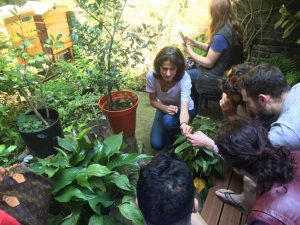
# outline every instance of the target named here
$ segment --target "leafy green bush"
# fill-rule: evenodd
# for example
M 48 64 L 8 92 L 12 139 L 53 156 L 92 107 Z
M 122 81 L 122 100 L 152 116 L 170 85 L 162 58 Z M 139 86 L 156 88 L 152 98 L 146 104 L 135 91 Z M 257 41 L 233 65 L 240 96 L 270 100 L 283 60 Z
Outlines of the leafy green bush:
M 81 50 L 95 66 L 95 69 L 89 71 L 88 79 L 91 86 L 96 90 L 105 86 L 105 94 L 111 95 L 112 89 L 119 89 L 121 81 L 127 74 L 128 68 L 135 68 L 137 64 L 141 63 L 144 59 L 142 51 L 146 49 L 150 49 L 155 44 L 153 40 L 159 35 L 158 30 L 162 27 L 158 25 L 157 29 L 152 26 L 144 24 L 140 26 L 134 26 L 130 24 L 126 24 L 122 16 L 127 3 L 127 0 L 105 1 L 94 1 L 76 0 L 79 7 L 83 9 L 83 13 L 87 20 L 81 23 L 77 21 L 73 18 L 72 22 L 74 27 L 72 34 L 74 42 L 79 46 Z M 111 97 L 109 101 L 113 101 Z
M 213 184 L 211 180 L 213 176 L 218 175 L 222 173 L 222 167 L 219 159 L 215 157 L 211 151 L 207 149 L 201 149 L 197 147 L 193 147 L 186 139 L 183 135 L 180 135 L 174 143 L 175 148 L 174 152 L 178 157 L 186 163 L 194 178 L 201 178 L 205 180 L 207 185 L 206 189 Z M 193 121 L 191 125 L 194 131 L 201 131 L 207 135 L 213 137 L 218 127 L 217 123 L 209 118 L 201 116 L 197 116 Z
M 139 169 L 138 160 L 146 159 L 147 155 L 135 153 L 124 153 L 121 151 L 122 147 L 122 134 L 110 136 L 101 143 L 97 140 L 92 144 L 85 135 L 88 131 L 87 129 L 80 133 L 77 137 L 58 138 L 59 147 L 57 154 L 49 158 L 39 160 L 30 166 L 32 170 L 49 178 L 54 182 L 53 198 L 55 200 L 51 208 L 59 210 L 56 218 L 60 218 L 64 217 L 62 221 L 57 221 L 53 224 L 61 223 L 62 224 L 121 224 L 116 220 L 121 214 L 124 221 L 126 219 L 137 225 L 143 224 L 142 216 L 134 202 L 135 189 L 133 185 L 137 179 L 137 172 Z
M 275 56 L 269 59 L 265 59 L 260 62 L 261 63 L 268 63 L 276 66 L 282 71 L 286 78 L 289 85 L 293 85 L 299 82 L 300 80 L 300 69 L 299 69 L 296 61 L 284 55 L 279 55 L 281 56 Z

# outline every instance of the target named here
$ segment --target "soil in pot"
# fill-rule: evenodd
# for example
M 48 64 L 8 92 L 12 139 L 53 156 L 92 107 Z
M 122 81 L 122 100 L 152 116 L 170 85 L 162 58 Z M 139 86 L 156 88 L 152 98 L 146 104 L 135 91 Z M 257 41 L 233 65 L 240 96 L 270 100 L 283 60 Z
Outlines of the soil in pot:
M 23 140 L 29 149 L 31 154 L 40 158 L 44 158 L 50 155 L 55 154 L 55 149 L 58 145 L 57 141 L 57 137 L 63 137 L 63 134 L 60 121 L 59 115 L 57 111 L 53 109 L 49 109 L 50 118 L 49 123 L 50 125 L 46 128 L 34 119 L 34 113 L 32 112 L 27 113 L 30 119 L 30 123 L 26 126 L 25 123 L 20 124 L 19 120 L 17 124 L 17 128 Z M 41 109 L 37 111 L 39 111 L 41 115 L 45 118 L 46 116 L 46 109 Z

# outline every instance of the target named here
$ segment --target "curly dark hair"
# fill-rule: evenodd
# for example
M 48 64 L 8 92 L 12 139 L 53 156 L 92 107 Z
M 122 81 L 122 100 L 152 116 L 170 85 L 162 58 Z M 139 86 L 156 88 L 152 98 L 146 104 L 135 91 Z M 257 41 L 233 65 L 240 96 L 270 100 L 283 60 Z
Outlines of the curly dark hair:
M 236 94 L 241 95 L 240 93 L 240 89 L 238 83 L 239 79 L 243 76 L 251 69 L 254 67 L 254 64 L 248 63 L 241 63 L 243 64 L 238 64 L 232 67 L 222 79 L 221 82 L 220 86 L 221 90 L 229 96 L 235 95 Z
M 162 79 L 162 77 L 160 73 L 160 68 L 164 62 L 168 61 L 168 60 L 175 65 L 176 65 L 177 68 L 175 78 L 174 76 L 174 81 L 176 82 L 180 81 L 184 74 L 185 70 L 185 59 L 181 51 L 176 47 L 167 46 L 160 50 L 158 54 L 156 56 L 154 62 L 154 70 L 155 68 L 154 77 L 157 79 Z
M 147 224 L 158 225 L 166 225 L 164 224 L 173 225 L 189 225 L 190 223 L 194 200 L 194 186 L 192 177 L 185 163 L 164 152 L 156 155 L 149 164 L 142 168 L 141 167 L 139 178 L 137 184 L 137 194 L 138 204 Z
M 249 120 L 241 119 L 235 119 L 237 120 L 227 121 L 222 124 L 216 137 L 215 142 L 219 149 L 220 154 L 226 162 L 234 168 L 241 169 L 256 177 L 257 178 L 257 182 L 262 188 L 264 192 L 270 189 L 274 183 L 282 183 L 282 184 L 290 182 L 293 178 L 294 168 L 295 164 L 294 160 L 290 155 L 290 151 L 281 147 L 276 147 L 272 145 L 268 138 L 267 131 L 262 127 Z

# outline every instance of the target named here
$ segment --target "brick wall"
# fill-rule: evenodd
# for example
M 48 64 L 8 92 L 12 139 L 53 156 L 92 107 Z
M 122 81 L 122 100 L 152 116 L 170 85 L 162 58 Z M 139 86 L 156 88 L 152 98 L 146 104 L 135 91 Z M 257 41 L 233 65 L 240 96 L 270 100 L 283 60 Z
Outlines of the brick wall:
M 207 30 L 210 19 L 209 14 L 208 7 L 210 0 L 128 0 L 127 6 L 124 12 L 124 20 L 130 24 L 142 24 L 142 23 L 155 25 L 161 21 L 162 25 L 167 25 L 163 33 L 156 46 L 156 52 L 163 46 L 168 45 L 181 45 L 182 42 L 178 32 L 182 31 L 185 35 L 193 37 L 205 32 Z

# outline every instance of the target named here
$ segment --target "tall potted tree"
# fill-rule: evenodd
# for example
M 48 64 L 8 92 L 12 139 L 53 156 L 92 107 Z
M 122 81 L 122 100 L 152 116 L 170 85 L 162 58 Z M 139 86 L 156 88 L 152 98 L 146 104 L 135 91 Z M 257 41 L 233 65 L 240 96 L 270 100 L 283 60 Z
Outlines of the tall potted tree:
M 44 84 L 49 78 L 49 72 L 54 65 L 49 56 L 47 59 L 47 55 L 44 51 L 37 55 L 30 55 L 27 50 L 32 47 L 31 40 L 28 35 L 23 33 L 23 27 L 32 17 L 28 16 L 24 16 L 15 9 L 10 12 L 18 18 L 21 33 L 16 33 L 20 40 L 18 45 L 13 45 L 0 37 L 0 48 L 2 53 L 0 57 L 0 91 L 14 95 L 19 102 L 25 100 L 30 111 L 18 117 L 16 127 L 25 143 L 33 155 L 40 157 L 45 157 L 54 153 L 54 146 L 57 146 L 57 136 L 63 136 L 58 112 L 54 109 L 48 108 L 47 101 L 47 97 L 44 92 Z M 63 36 L 59 35 L 56 37 L 52 37 L 46 41 L 44 46 L 48 48 L 59 48 L 64 44 L 58 40 Z
M 134 67 L 143 60 L 142 49 L 149 48 L 154 44 L 153 39 L 158 36 L 158 32 L 151 26 L 143 24 L 138 27 L 134 27 L 127 24 L 123 21 L 123 13 L 126 6 L 127 0 L 103 1 L 95 1 L 75 0 L 83 10 L 87 18 L 87 22 L 80 24 L 74 29 L 75 33 L 75 39 L 78 38 L 77 44 L 84 49 L 94 62 L 96 66 L 95 70 L 90 71 L 91 84 L 104 88 L 100 90 L 106 94 L 99 99 L 99 106 L 101 110 L 107 117 L 114 133 L 118 133 L 122 131 L 124 136 L 130 136 L 134 135 L 135 129 L 135 120 L 136 110 L 138 103 L 138 99 L 136 95 L 130 91 L 119 90 L 121 80 L 126 75 L 128 67 Z

